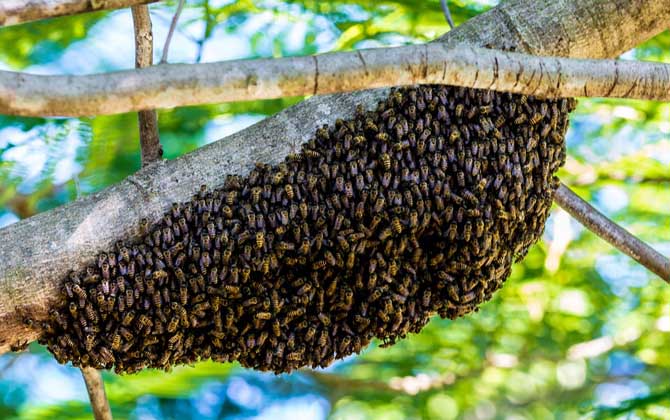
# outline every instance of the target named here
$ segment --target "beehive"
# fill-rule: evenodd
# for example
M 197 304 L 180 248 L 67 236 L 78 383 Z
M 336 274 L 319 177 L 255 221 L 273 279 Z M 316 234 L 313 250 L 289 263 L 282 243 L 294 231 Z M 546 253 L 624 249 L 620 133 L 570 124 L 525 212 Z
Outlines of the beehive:
M 435 313 L 452 319 L 471 312 L 503 285 L 514 261 L 522 258 L 542 233 L 557 183 L 554 173 L 565 160 L 564 136 L 574 99 L 544 100 L 523 96 L 446 86 L 420 86 L 395 90 L 371 112 L 358 108 L 354 118 L 320 128 L 299 154 L 291 155 L 276 167 L 258 164 L 247 177 L 230 176 L 223 187 L 209 191 L 205 186 L 188 202 L 173 205 L 158 224 L 148 227 L 142 243 L 118 243 L 115 250 L 100 254 L 97 264 L 64 280 L 62 305 L 53 309 L 42 339 L 58 361 L 131 373 L 146 367 L 165 368 L 208 358 L 222 362 L 237 360 L 245 367 L 284 373 L 303 366 L 328 366 L 333 360 L 361 350 L 376 336 L 386 345 L 421 329 Z

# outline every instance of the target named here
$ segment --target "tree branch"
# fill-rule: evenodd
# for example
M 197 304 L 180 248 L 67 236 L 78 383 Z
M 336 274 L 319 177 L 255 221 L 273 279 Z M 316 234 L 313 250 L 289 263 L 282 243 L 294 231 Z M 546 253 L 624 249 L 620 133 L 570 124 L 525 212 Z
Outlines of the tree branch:
M 637 99 L 670 100 L 670 65 L 661 63 L 543 57 L 478 48 L 469 46 L 447 47 L 439 43 L 330 53 L 316 56 L 245 60 L 198 64 L 175 64 L 143 69 L 81 76 L 55 76 L 33 75 L 5 71 L 0 73 L 0 113 L 28 116 L 48 115 L 75 116 L 109 114 L 155 108 L 169 108 L 178 106 L 334 93 L 391 86 L 438 83 L 551 97 L 591 96 L 596 97 L 624 97 Z
M 220 186 L 228 174 L 247 175 L 257 161 L 275 165 L 310 138 L 317 128 L 338 118 L 347 118 L 353 116 L 357 104 L 370 108 L 387 94 L 389 90 L 379 89 L 353 93 L 312 97 L 248 128 L 174 160 L 156 162 L 123 181 L 104 190 L 14 224 L 0 230 L 0 324 L 0 352 L 7 351 L 11 343 L 21 340 L 31 341 L 39 337 L 39 321 L 48 317 L 49 306 L 55 302 L 62 281 L 70 270 L 80 268 L 92 262 L 98 252 L 111 248 L 117 239 L 134 240 L 139 236 L 138 221 L 146 217 L 150 222 L 157 221 L 173 202 L 188 201 L 201 184 Z M 603 57 L 603 49 L 614 55 L 633 47 L 643 40 L 638 34 L 652 35 L 666 29 L 670 13 L 670 0 L 631 0 L 618 2 L 616 11 L 612 11 L 600 0 L 538 0 L 533 2 L 509 1 L 459 26 L 441 40 L 449 46 L 469 42 L 480 46 L 503 40 L 514 41 L 526 53 L 562 54 L 566 52 L 578 57 L 592 56 Z M 588 11 L 601 14 L 597 28 L 576 20 L 573 16 L 583 16 Z M 34 317 L 36 328 L 30 329 L 23 323 L 24 313 Z M 623 15 L 628 16 L 625 24 L 632 36 L 619 35 Z M 519 13 L 515 7 L 523 11 L 518 21 L 511 21 L 505 17 Z M 574 41 L 567 46 L 562 40 L 567 36 Z M 530 31 L 526 27 L 543 27 L 542 31 Z M 631 29 L 630 22 L 641 26 Z M 527 40 L 516 34 L 528 34 Z M 561 4 L 565 10 L 554 7 Z M 599 33 L 610 34 L 601 38 Z M 604 47 L 602 41 L 611 43 Z
M 0 4 L 0 26 L 9 26 L 44 19 L 96 11 L 118 9 L 143 4 L 152 3 L 159 0 L 107 0 L 103 1 L 81 0 L 3 0 Z
M 136 68 L 143 68 L 150 67 L 153 62 L 153 40 L 151 20 L 147 5 L 132 6 L 132 12 L 135 37 L 135 60 Z M 157 113 L 152 109 L 138 110 L 138 121 L 140 134 L 141 156 L 142 166 L 145 166 L 162 158 L 163 152 L 160 141 L 158 130 Z
M 554 201 L 588 229 L 660 277 L 670 284 L 670 260 L 630 233 L 612 221 L 578 196 L 562 183 L 555 194 Z
M 518 52 L 523 52 L 539 56 L 554 56 L 580 58 L 614 58 L 636 46 L 660 32 L 667 29 L 670 18 L 670 0 L 622 0 L 614 1 L 592 0 L 578 1 L 570 0 L 540 1 L 518 0 L 505 0 L 485 14 L 479 15 L 468 21 L 468 25 L 460 25 L 457 33 L 448 32 L 437 40 L 451 46 L 463 43 L 502 49 L 514 48 Z M 487 21 L 487 30 L 478 30 L 483 20 Z M 493 24 L 488 23 L 489 20 L 495 20 Z
M 112 420 L 112 415 L 110 406 L 105 393 L 104 383 L 100 371 L 93 368 L 81 368 L 81 370 L 86 386 L 95 420 Z

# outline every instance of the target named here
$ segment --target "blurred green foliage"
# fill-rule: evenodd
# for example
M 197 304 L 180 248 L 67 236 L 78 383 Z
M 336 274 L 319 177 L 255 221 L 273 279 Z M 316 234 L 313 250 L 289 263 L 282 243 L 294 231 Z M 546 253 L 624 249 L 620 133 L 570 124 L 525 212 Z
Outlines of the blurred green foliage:
M 116 418 L 296 418 L 375 419 L 379 418 L 480 419 L 670 418 L 670 351 L 670 288 L 571 220 L 562 210 L 554 209 L 543 239 L 515 269 L 505 288 L 475 314 L 456 321 L 434 319 L 423 331 L 386 350 L 375 346 L 328 369 L 275 376 L 247 371 L 234 364 L 200 363 L 193 367 L 179 367 L 170 373 L 146 371 L 134 376 L 105 375 L 108 395 Z M 327 1 L 296 0 L 234 1 L 201 0 L 187 3 L 170 53 L 180 61 L 210 61 L 214 59 L 311 54 L 326 51 L 423 42 L 438 36 L 447 29 L 437 0 Z M 560 177 L 613 219 L 666 254 L 670 254 L 670 103 L 582 99 L 572 118 L 568 139 L 569 159 Z M 140 167 L 136 115 L 130 114 L 80 119 L 0 118 L 0 226 L 54 207 L 122 180 Z M 123 34 L 115 25 L 131 21 L 128 10 L 69 17 L 0 29 L 0 57 L 0 67 L 56 74 L 70 71 L 72 58 L 96 70 L 112 70 L 124 65 L 109 58 L 116 52 L 103 47 L 112 35 L 115 43 L 126 43 L 132 55 L 132 31 Z M 91 414 L 77 369 L 57 365 L 43 347 L 33 344 L 28 353 L 0 357 L 0 418 L 89 418 Z M 167 158 L 175 158 L 296 103 L 301 98 L 180 108 L 159 112 L 160 131 Z M 664 32 L 623 57 L 670 62 L 670 33 Z M 449 1 L 456 25 L 488 9 L 494 1 Z M 175 1 L 152 5 L 157 54 L 174 9 Z

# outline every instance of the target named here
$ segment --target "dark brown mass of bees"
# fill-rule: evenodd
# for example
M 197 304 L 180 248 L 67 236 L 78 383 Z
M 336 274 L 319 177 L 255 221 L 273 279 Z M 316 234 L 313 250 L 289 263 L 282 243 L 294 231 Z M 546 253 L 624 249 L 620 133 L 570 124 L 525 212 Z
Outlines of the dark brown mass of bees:
M 554 173 L 565 160 L 564 138 L 568 114 L 576 105 L 572 99 L 541 100 L 524 96 L 444 86 L 421 86 L 394 90 L 373 112 L 359 108 L 353 119 L 320 128 L 299 154 L 291 155 L 276 167 L 258 164 L 248 177 L 229 176 L 223 188 L 209 192 L 204 186 L 189 202 L 172 206 L 159 223 L 147 229 L 142 242 L 131 245 L 119 242 L 114 251 L 100 254 L 96 264 L 82 273 L 71 273 L 63 288 L 63 306 L 53 309 L 42 340 L 60 362 L 133 373 L 145 367 L 166 368 L 207 358 L 222 362 L 235 361 L 255 369 L 285 372 L 304 366 L 327 366 L 334 360 L 362 350 L 375 336 L 388 345 L 422 328 L 433 313 L 453 319 L 473 311 L 499 289 L 510 273 L 512 261 L 521 259 L 541 234 L 557 183 Z

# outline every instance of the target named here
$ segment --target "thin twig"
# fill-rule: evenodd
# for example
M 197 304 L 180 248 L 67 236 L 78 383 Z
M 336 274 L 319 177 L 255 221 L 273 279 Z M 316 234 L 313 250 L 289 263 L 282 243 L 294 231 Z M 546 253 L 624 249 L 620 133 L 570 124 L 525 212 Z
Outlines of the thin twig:
M 112 420 L 112 415 L 108 400 L 105 392 L 104 383 L 100 371 L 93 368 L 81 368 L 81 370 L 86 386 L 95 420 Z
M 168 53 L 172 37 L 176 27 L 177 23 L 185 2 L 184 0 L 179 0 L 178 6 L 176 11 L 172 19 L 168 34 L 167 35 L 163 50 L 161 59 L 159 64 L 163 64 L 167 63 Z
M 447 2 L 447 0 L 440 0 L 441 7 L 446 20 L 450 27 L 450 29 L 454 29 L 455 25 L 450 12 Z
M 214 63 L 188 64 L 169 64 L 141 69 L 80 76 L 50 76 L 0 71 L 0 114 L 31 116 L 80 116 L 109 114 L 141 110 L 200 104 L 255 100 L 342 92 L 383 87 L 422 84 L 444 84 L 549 97 L 587 96 L 592 97 L 622 97 L 634 99 L 670 100 L 670 64 L 611 60 L 593 60 L 546 57 L 500 51 L 463 45 L 447 47 L 439 43 L 328 53 L 322 55 L 271 59 L 237 60 Z
M 660 277 L 670 284 L 670 260 L 608 218 L 578 196 L 565 185 L 561 184 L 555 194 L 554 201 L 588 229 Z
M 135 60 L 136 68 L 145 68 L 151 66 L 153 62 L 153 40 L 151 20 L 148 7 L 144 5 L 132 7 L 132 11 L 135 35 Z M 155 110 L 138 110 L 138 122 L 140 134 L 141 156 L 142 167 L 161 159 L 163 153 L 158 132 L 157 114 Z

